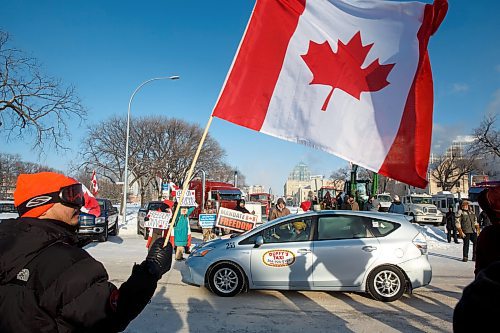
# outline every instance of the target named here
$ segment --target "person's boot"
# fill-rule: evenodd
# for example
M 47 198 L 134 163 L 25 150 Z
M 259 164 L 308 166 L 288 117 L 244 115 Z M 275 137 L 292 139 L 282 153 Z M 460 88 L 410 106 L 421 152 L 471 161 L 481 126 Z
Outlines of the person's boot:
M 463 257 L 462 261 L 465 262 L 469 261 L 468 260 L 468 258 L 467 257 Z

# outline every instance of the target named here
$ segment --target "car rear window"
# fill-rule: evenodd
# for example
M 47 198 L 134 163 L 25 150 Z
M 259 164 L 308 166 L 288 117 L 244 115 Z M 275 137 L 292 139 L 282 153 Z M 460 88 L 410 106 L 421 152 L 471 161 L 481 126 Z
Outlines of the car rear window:
M 160 208 L 161 204 L 161 202 L 157 202 L 159 203 L 149 203 L 148 210 L 158 210 Z
M 318 221 L 318 240 L 354 239 L 361 238 L 373 238 L 374 236 L 370 227 L 370 220 L 367 218 L 356 216 L 346 215 L 344 216 L 336 216 L 320 217 Z
M 377 219 L 371 219 L 371 227 L 370 227 L 375 237 L 383 237 L 391 233 L 400 227 L 400 224 L 383 220 Z

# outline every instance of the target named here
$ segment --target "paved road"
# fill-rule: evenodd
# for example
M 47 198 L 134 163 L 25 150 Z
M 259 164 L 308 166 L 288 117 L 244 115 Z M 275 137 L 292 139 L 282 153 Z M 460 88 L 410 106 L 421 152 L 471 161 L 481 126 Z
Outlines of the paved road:
M 205 289 L 186 285 L 181 282 L 181 274 L 186 268 L 184 262 L 175 262 L 173 269 L 163 277 L 151 302 L 139 317 L 130 324 L 125 332 L 302 332 L 448 332 L 452 332 L 452 313 L 464 287 L 473 279 L 473 262 L 464 263 L 460 262 L 461 245 L 456 245 L 456 256 L 437 250 L 431 251 L 430 260 L 433 267 L 433 277 L 431 285 L 417 290 L 411 295 L 405 295 L 401 300 L 390 303 L 377 302 L 365 294 L 330 292 L 252 291 L 230 298 L 217 297 Z M 132 262 L 141 262 L 145 254 L 144 241 L 138 236 L 124 236 L 122 238 L 114 236 L 108 244 L 94 244 L 88 251 L 104 263 L 112 280 L 118 285 L 129 276 Z

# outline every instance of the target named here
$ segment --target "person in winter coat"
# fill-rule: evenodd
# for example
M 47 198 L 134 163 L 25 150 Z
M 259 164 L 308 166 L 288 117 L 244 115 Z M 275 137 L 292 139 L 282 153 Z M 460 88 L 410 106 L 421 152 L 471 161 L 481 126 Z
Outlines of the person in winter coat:
M 389 213 L 404 214 L 405 212 L 405 208 L 403 202 L 402 204 L 398 195 L 394 195 L 394 197 L 393 201 L 390 206 L 388 211 Z
M 452 234 L 453 236 L 454 242 L 458 244 L 457 231 L 455 214 L 452 207 L 450 207 L 444 218 L 445 218 L 445 221 L 447 233 L 447 240 L 449 244 L 451 242 Z
M 500 299 L 500 244 L 498 240 L 500 239 L 500 187 L 497 187 L 484 190 L 479 194 L 478 201 L 479 205 L 488 216 L 492 224 L 484 229 L 479 235 L 476 255 L 475 276 L 475 280 L 465 288 L 459 301 L 454 310 L 453 317 L 453 330 L 455 333 L 468 332 L 497 332 L 497 317 L 500 310 L 500 304 L 498 300 Z M 479 320 L 472 320 L 469 318 L 482 318 Z
M 479 215 L 478 220 L 479 225 L 481 229 L 481 230 L 488 226 L 492 225 L 492 224 L 489 217 L 488 217 L 487 213 L 483 210 Z
M 342 210 L 348 210 L 359 211 L 359 204 L 353 199 L 355 198 L 349 195 L 347 193 L 344 198 L 344 202 L 342 205 Z
M 483 190 L 479 195 L 478 202 L 482 210 L 488 217 L 491 223 L 491 225 L 484 228 L 478 237 L 477 243 L 476 254 L 475 272 L 476 277 L 480 271 L 488 266 L 493 262 L 500 261 L 500 186 L 497 187 Z
M 251 214 L 245 206 L 245 200 L 243 199 L 238 199 L 237 201 L 235 210 L 243 213 L 250 214 Z
M 457 215 L 457 221 L 456 223 L 458 232 L 461 238 L 463 238 L 463 257 L 462 261 L 467 263 L 468 259 L 469 247 L 469 242 L 473 242 L 473 249 L 472 260 L 474 261 L 476 258 L 476 248 L 477 232 L 479 228 L 474 212 L 469 209 L 469 204 L 467 200 L 463 200 L 461 204 L 461 208 Z
M 289 215 L 291 213 L 289 209 L 286 206 L 285 200 L 282 198 L 278 198 L 275 207 L 273 208 L 271 212 L 268 220 L 271 221 L 275 219 Z
M 202 229 L 203 235 L 203 242 L 206 242 L 216 237 L 212 226 L 209 228 L 204 228 Z M 212 200 L 207 200 L 205 207 L 203 211 L 203 214 L 215 214 L 218 212 L 214 204 L 213 206 Z
M 367 202 L 365 209 L 367 211 L 378 211 L 379 209 L 379 205 L 378 200 L 377 200 L 372 196 L 370 196 Z
M 176 248 L 176 252 L 175 259 L 179 261 L 184 260 L 183 255 L 185 248 L 188 244 L 189 220 L 188 216 L 194 211 L 195 207 L 181 207 L 177 217 L 176 216 L 176 221 L 174 225 L 174 244 Z
M 14 195 L 14 201 L 20 217 L 16 219 L 4 220 L 0 225 L 0 332 L 122 332 L 127 326 L 145 307 L 154 293 L 159 279 L 171 268 L 172 246 L 163 247 L 163 238 L 152 245 L 146 258 L 141 264 L 133 266 L 131 276 L 118 288 L 110 282 L 105 268 L 86 251 L 80 248 L 81 244 L 76 234 L 79 213 L 85 202 L 82 185 L 75 180 L 58 173 L 44 172 L 33 174 L 19 174 Z
M 149 230 L 149 234 L 148 239 L 146 244 L 146 248 L 148 248 L 159 238 L 165 238 L 168 233 L 168 229 L 160 229 L 152 228 Z M 170 200 L 164 200 L 160 205 L 157 210 L 159 212 L 172 213 L 171 208 L 172 206 L 173 208 L 173 202 Z M 149 220 L 149 213 L 145 218 L 144 220 L 147 221 Z

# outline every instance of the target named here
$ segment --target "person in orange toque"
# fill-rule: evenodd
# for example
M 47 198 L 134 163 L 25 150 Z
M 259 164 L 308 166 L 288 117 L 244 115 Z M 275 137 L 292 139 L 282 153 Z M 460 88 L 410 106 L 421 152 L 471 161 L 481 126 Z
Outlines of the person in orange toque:
M 22 174 L 18 177 L 16 189 L 14 193 L 14 201 L 20 217 L 16 219 L 4 220 L 0 224 L 0 332 L 116 332 L 124 330 L 127 326 L 143 309 L 151 298 L 162 275 L 170 269 L 172 257 L 172 246 L 163 247 L 164 239 L 160 239 L 152 245 L 146 258 L 141 264 L 133 266 L 132 273 L 128 280 L 121 285 L 119 289 L 108 280 L 108 275 L 103 265 L 79 247 L 76 231 L 80 209 L 85 206 L 85 195 L 81 184 L 74 179 L 54 172 L 44 172 L 33 174 Z

